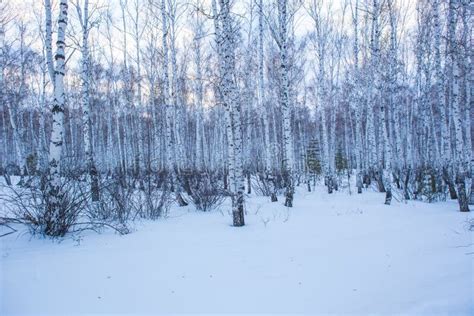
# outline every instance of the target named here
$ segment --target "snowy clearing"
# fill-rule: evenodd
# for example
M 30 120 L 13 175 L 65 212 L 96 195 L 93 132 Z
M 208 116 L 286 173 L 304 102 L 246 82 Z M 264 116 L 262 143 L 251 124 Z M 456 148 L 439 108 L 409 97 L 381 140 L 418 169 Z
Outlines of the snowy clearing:
M 27 233 L 10 235 L 1 239 L 0 278 L 1 290 L 0 315 L 28 314 L 33 315 L 47 314 L 120 313 L 143 314 L 172 313 L 256 313 L 361 314 L 468 315 L 474 313 L 473 233 L 468 231 L 466 222 L 473 215 L 458 213 L 456 201 L 431 204 L 418 202 L 398 203 L 388 206 L 382 205 L 383 194 L 371 192 L 350 196 L 343 192 L 327 195 L 322 186 L 312 193 L 298 191 L 295 208 L 289 211 L 280 202 L 272 204 L 262 197 L 253 197 L 247 200 L 246 226 L 239 228 L 231 227 L 231 216 L 219 212 L 197 213 L 191 208 L 173 208 L 168 218 L 153 222 L 142 222 L 134 233 L 124 236 L 89 233 L 59 242 L 31 237 Z

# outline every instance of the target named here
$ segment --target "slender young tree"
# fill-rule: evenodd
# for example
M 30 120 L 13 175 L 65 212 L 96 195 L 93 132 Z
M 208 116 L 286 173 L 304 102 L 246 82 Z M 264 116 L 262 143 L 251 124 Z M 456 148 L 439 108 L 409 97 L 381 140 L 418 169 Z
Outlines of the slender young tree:
M 98 175 L 95 163 L 92 142 L 91 138 L 92 134 L 91 122 L 90 91 L 89 85 L 90 75 L 89 67 L 90 63 L 89 54 L 89 48 L 88 39 L 90 30 L 89 15 L 89 0 L 84 0 L 82 9 L 78 0 L 75 5 L 82 31 L 82 44 L 81 48 L 82 58 L 82 71 L 81 75 L 82 85 L 82 109 L 83 115 L 82 119 L 83 127 L 83 132 L 84 148 L 86 159 L 86 168 L 88 171 L 88 181 L 90 184 L 92 201 L 99 201 L 99 186 Z
M 184 166 L 184 160 L 185 156 L 183 148 L 181 131 L 184 119 L 182 108 L 183 108 L 179 101 L 180 99 L 179 95 L 180 90 L 179 75 L 178 69 L 176 40 L 177 34 L 178 4 L 177 0 L 168 0 L 167 14 L 169 21 L 169 37 L 170 47 L 169 51 L 171 60 L 170 100 L 173 113 L 173 141 L 174 145 L 173 152 L 173 167 L 176 195 L 177 201 L 180 206 L 185 206 L 189 204 L 183 199 L 182 191 L 183 191 L 180 178 L 181 170 Z
M 201 17 L 200 11 L 196 9 L 191 14 L 193 33 L 193 58 L 195 71 L 194 88 L 194 96 L 195 118 L 196 122 L 195 133 L 196 144 L 195 155 L 195 167 L 198 171 L 202 171 L 205 167 L 204 142 L 205 142 L 204 133 L 204 126 L 203 122 L 204 118 L 203 111 L 204 94 L 203 69 L 202 61 L 203 57 L 203 45 L 202 43 L 205 35 L 204 30 L 204 23 Z
M 171 184 L 171 188 L 176 191 L 176 199 L 179 205 L 182 206 L 187 205 L 178 189 L 178 183 L 176 159 L 176 153 L 175 138 L 173 132 L 174 110 L 173 101 L 170 94 L 171 89 L 169 75 L 169 48 L 168 44 L 169 38 L 168 11 L 167 12 L 166 0 L 161 0 L 161 7 L 162 29 L 162 43 L 163 65 L 162 92 L 165 105 L 165 110 L 166 116 L 165 120 L 166 128 L 166 167 Z
M 440 146 L 442 155 L 442 167 L 446 169 L 450 156 L 450 150 L 449 129 L 447 119 L 445 102 L 444 85 L 445 83 L 443 69 L 441 63 L 441 38 L 442 34 L 440 18 L 440 0 L 434 0 L 432 3 L 434 30 L 434 63 L 435 71 L 436 97 L 437 104 L 441 122 L 441 144 Z
M 283 120 L 282 124 L 283 128 L 283 165 L 286 185 L 285 200 L 285 206 L 292 207 L 293 205 L 294 185 L 293 180 L 293 148 L 292 144 L 293 140 L 291 121 L 291 110 L 289 92 L 289 76 L 288 49 L 288 26 L 291 18 L 289 17 L 288 8 L 288 0 L 277 0 L 278 20 L 278 33 L 276 37 L 279 50 L 279 101 L 278 99 L 282 112 Z
M 273 173 L 272 158 L 272 145 L 270 142 L 270 126 L 269 117 L 270 113 L 269 104 L 266 100 L 265 90 L 266 88 L 265 82 L 264 59 L 264 23 L 263 0 L 259 0 L 258 5 L 258 95 L 258 107 L 261 112 L 262 121 L 263 127 L 265 156 L 264 171 L 266 180 L 269 182 L 270 188 L 271 201 L 274 202 L 278 201 L 276 193 Z
M 383 151 L 382 158 L 383 156 L 382 169 L 382 179 L 386 193 L 385 204 L 390 205 L 392 197 L 392 147 L 388 135 L 388 122 L 386 117 L 390 117 L 390 114 L 386 114 L 391 112 L 391 108 L 386 109 L 384 100 L 382 100 L 380 95 L 377 96 L 380 103 L 380 117 L 382 133 Z M 378 0 L 374 0 L 374 13 L 376 16 L 375 23 L 376 21 L 375 30 L 375 64 L 380 66 L 380 49 L 379 45 L 380 31 L 380 27 L 378 19 L 380 9 L 378 4 Z M 392 54 L 395 54 L 395 39 L 396 33 L 392 0 L 388 0 L 388 4 L 390 9 L 390 20 L 391 30 L 390 34 L 391 42 L 391 50 Z M 380 85 L 382 84 L 381 79 L 377 74 L 376 76 L 375 84 Z M 393 104 L 393 92 L 389 97 L 389 105 Z M 391 63 L 389 71 L 394 71 L 393 67 L 395 66 Z M 380 69 L 376 69 L 375 71 L 379 75 Z M 381 88 L 379 85 L 378 89 L 380 91 Z
M 355 115 L 355 153 L 356 175 L 356 183 L 358 194 L 362 193 L 362 181 L 363 183 L 362 174 L 362 129 L 361 118 L 362 112 L 359 95 L 360 91 L 359 90 L 358 78 L 359 72 L 359 40 L 358 42 L 359 34 L 359 0 L 355 0 L 354 8 L 352 8 L 354 33 L 353 51 L 354 65 L 354 72 L 352 77 L 353 95 L 351 99 L 351 104 L 354 109 Z

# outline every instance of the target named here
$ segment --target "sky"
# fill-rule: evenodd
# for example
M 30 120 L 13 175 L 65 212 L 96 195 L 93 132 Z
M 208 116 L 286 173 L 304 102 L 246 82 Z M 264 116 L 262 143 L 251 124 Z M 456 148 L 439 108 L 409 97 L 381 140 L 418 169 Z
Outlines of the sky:
M 113 56 L 117 62 L 123 60 L 123 34 L 121 1 L 128 1 L 130 16 L 135 14 L 134 4 L 146 4 L 147 0 L 89 0 L 92 20 L 97 21 L 100 26 L 93 29 L 90 35 L 91 46 L 94 57 L 110 60 L 110 51 L 106 40 L 106 14 L 111 14 L 113 23 L 110 29 L 113 39 Z M 328 15 L 340 28 L 341 22 L 348 35 L 352 37 L 352 11 L 351 6 L 357 0 L 304 0 L 295 13 L 294 24 L 294 33 L 297 39 L 301 39 L 314 30 L 314 23 L 308 13 L 309 6 L 312 1 L 323 2 L 323 14 Z M 7 3 L 12 11 L 3 13 L 14 17 L 14 22 L 25 21 L 29 26 L 28 42 L 40 52 L 43 46 L 39 30 L 44 27 L 43 17 L 44 13 L 43 0 L 0 0 Z M 69 64 L 77 64 L 80 59 L 79 47 L 80 43 L 80 31 L 75 3 L 83 4 L 83 0 L 69 0 L 69 8 L 68 43 Z M 190 12 L 197 2 L 193 0 L 191 2 L 178 0 L 180 14 L 177 40 L 178 54 L 182 55 L 191 45 L 192 33 L 189 26 Z M 401 15 L 405 21 L 399 29 L 399 38 L 405 38 L 404 43 L 411 43 L 406 40 L 416 25 L 415 0 L 395 0 L 400 9 Z M 247 38 L 250 20 L 250 7 L 251 1 L 236 0 L 233 7 L 233 11 L 242 28 L 243 37 Z M 136 53 L 136 45 L 133 36 L 127 34 L 128 58 L 132 64 Z M 316 64 L 316 56 L 312 47 L 308 45 L 306 56 L 308 67 L 312 67 Z M 151 22 L 152 17 L 148 16 L 148 23 L 153 23 L 158 26 L 153 31 L 157 33 L 157 45 L 161 47 L 161 23 L 159 19 L 155 22 Z M 7 37 L 11 41 L 17 40 L 14 23 L 10 23 L 10 27 L 7 31 Z M 207 27 L 209 34 L 205 40 L 212 43 L 213 39 L 212 33 L 213 27 L 212 20 L 207 20 Z M 359 0 L 360 16 L 367 10 L 367 0 Z M 149 44 L 149 37 L 144 34 L 139 41 L 142 48 Z M 52 0 L 53 6 L 53 19 L 57 18 L 57 5 L 59 0 Z M 201 0 L 206 11 L 210 13 L 210 0 Z M 352 43 L 348 42 L 346 46 L 349 63 L 351 57 Z M 128 33 L 133 31 L 133 21 L 127 17 Z M 253 26 L 257 26 L 257 8 L 254 6 L 253 19 Z M 270 20 L 276 13 L 266 10 Z M 264 5 L 268 6 L 275 2 L 268 0 L 264 0 Z M 308 81 L 312 77 L 310 69 L 308 71 Z M 146 24 L 142 18 L 141 25 Z M 330 15 L 326 14 L 330 8 Z M 270 38 L 269 31 L 266 36 Z M 253 36 L 258 36 L 255 31 Z

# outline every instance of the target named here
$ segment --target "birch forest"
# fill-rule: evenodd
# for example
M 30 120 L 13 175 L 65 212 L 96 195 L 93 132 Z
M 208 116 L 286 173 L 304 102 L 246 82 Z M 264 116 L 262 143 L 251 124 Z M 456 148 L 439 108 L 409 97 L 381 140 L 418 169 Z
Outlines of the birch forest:
M 65 236 L 85 214 L 91 223 L 118 222 L 124 224 L 137 218 L 159 218 L 172 205 L 185 206 L 191 203 L 200 211 L 210 211 L 223 199 L 230 199 L 233 226 L 245 226 L 246 196 L 254 193 L 291 208 L 298 204 L 295 187 L 311 192 L 321 182 L 329 195 L 348 183 L 350 194 L 364 194 L 368 189 L 382 192 L 379 203 L 389 205 L 394 200 L 419 200 L 431 203 L 457 199 L 459 211 L 467 213 L 474 200 L 472 133 L 472 3 L 468 0 L 340 0 L 233 0 L 122 0 L 110 1 L 90 0 L 24 1 L 6 0 L 0 4 L 0 100 L 0 170 L 7 186 L 16 188 L 7 196 L 23 204 L 9 220 L 24 222 L 48 236 Z
M 473 0 L 0 0 L 0 315 L 157 315 L 161 314 L 250 315 L 474 315 L 474 212 L 473 99 Z

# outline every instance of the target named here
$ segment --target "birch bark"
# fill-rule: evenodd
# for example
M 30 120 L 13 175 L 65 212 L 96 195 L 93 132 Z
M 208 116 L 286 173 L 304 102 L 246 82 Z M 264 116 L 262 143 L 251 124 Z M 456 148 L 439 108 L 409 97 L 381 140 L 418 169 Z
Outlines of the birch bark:
M 289 71 L 288 58 L 288 25 L 289 21 L 288 10 L 288 0 L 278 0 L 278 40 L 280 64 L 279 74 L 280 78 L 279 97 L 279 102 L 282 110 L 283 122 L 283 165 L 286 181 L 285 206 L 288 207 L 293 207 L 293 202 L 294 188 L 292 167 L 293 169 L 293 154 L 291 120 L 291 111 L 289 93 L 289 80 L 288 75 Z
M 63 236 L 66 232 L 59 226 L 61 220 L 65 215 L 60 203 L 61 188 L 60 167 L 64 135 L 64 113 L 65 99 L 64 86 L 65 64 L 65 41 L 66 29 L 68 21 L 68 5 L 67 0 L 60 0 L 60 11 L 58 21 L 58 32 L 56 44 L 54 75 L 54 98 L 52 110 L 52 128 L 49 151 L 49 172 L 47 210 L 47 222 L 48 224 L 44 231 L 48 235 L 56 235 Z M 46 24 L 51 26 L 51 7 L 48 0 L 45 0 L 45 4 L 47 21 Z M 49 46 L 49 52 L 47 52 L 49 66 L 53 65 L 51 47 Z
M 234 31 L 230 14 L 230 0 L 219 0 L 220 7 L 218 24 L 223 28 L 216 29 L 216 33 L 218 38 L 219 53 L 221 66 L 220 90 L 227 115 L 227 120 L 228 157 L 228 161 L 233 161 L 232 166 L 229 162 L 229 173 L 233 165 L 234 171 L 234 178 L 232 200 L 233 225 L 237 227 L 244 225 L 244 201 L 245 181 L 243 171 L 242 137 L 241 122 L 241 106 L 237 101 L 238 95 L 237 86 L 235 80 L 235 70 Z
M 92 134 L 91 129 L 91 122 L 90 91 L 89 80 L 90 76 L 89 67 L 90 62 L 89 57 L 89 47 L 88 43 L 89 27 L 89 0 L 84 0 L 83 10 L 77 4 L 76 7 L 81 25 L 82 31 L 82 45 L 81 49 L 82 53 L 82 71 L 81 75 L 82 83 L 82 109 L 83 113 L 82 117 L 83 131 L 83 137 L 86 160 L 86 167 L 89 175 L 88 179 L 91 191 L 91 197 L 93 202 L 99 201 L 99 194 L 98 173 L 95 165 L 93 149 L 91 137 Z

